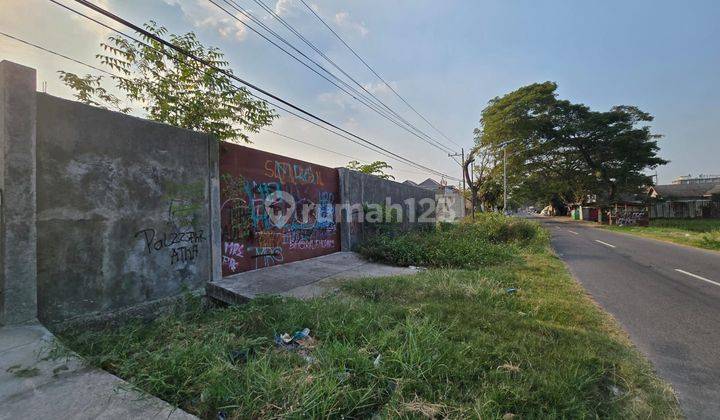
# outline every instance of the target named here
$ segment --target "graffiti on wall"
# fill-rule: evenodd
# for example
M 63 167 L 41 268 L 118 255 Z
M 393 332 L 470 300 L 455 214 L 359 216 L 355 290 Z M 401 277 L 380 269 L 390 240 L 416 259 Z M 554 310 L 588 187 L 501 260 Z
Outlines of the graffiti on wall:
M 223 252 L 223 274 L 227 276 L 239 272 L 267 267 L 339 251 L 339 235 L 335 221 L 335 206 L 338 195 L 337 172 L 333 169 L 289 159 L 241 146 L 225 144 L 221 156 L 221 209 Z
M 615 212 L 611 215 L 615 225 L 620 226 L 648 226 L 649 222 L 649 216 L 647 211 L 631 210 L 619 210 Z
M 167 255 L 168 264 L 172 266 L 183 266 L 196 260 L 200 252 L 201 247 L 207 240 L 203 229 L 196 227 L 202 213 L 205 194 L 205 185 L 201 182 L 188 184 L 166 183 L 163 187 L 164 194 L 162 198 L 167 207 L 165 223 L 160 226 L 143 228 L 136 232 L 134 236 L 135 240 L 141 240 L 149 256 L 158 253 L 163 253 Z

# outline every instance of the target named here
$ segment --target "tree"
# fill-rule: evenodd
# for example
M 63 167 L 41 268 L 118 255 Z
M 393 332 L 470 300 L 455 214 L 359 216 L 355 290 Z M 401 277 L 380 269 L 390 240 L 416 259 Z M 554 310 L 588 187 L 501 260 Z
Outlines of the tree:
M 495 166 L 495 157 L 489 147 L 485 147 L 478 141 L 476 141 L 476 146 L 471 149 L 463 165 L 463 174 L 467 185 L 470 190 L 473 216 L 480 202 L 482 210 L 489 208 L 492 197 L 492 188 L 491 190 L 493 169 Z M 472 167 L 474 177 L 471 177 L 470 167 Z M 477 129 L 475 131 L 476 136 L 480 135 Z
M 557 99 L 557 83 L 545 82 L 523 87 L 502 97 L 494 98 L 483 111 L 475 142 L 494 151 L 499 158 L 506 146 L 508 158 L 508 178 L 515 187 L 513 192 L 531 199 L 544 198 L 547 202 L 554 197 L 566 203 L 581 202 L 589 195 L 594 194 L 609 202 L 616 200 L 621 192 L 638 192 L 639 187 L 650 184 L 652 179 L 643 172 L 668 162 L 658 156 L 657 140 L 660 136 L 652 133 L 648 124 L 653 120 L 652 116 L 633 106 L 617 106 L 605 112 L 593 111 L 585 105 Z M 498 164 L 495 171 L 503 170 Z
M 376 176 L 382 179 L 386 179 L 395 180 L 394 176 L 386 173 L 385 170 L 390 169 L 394 169 L 390 165 L 383 161 L 375 161 L 371 163 L 367 164 L 362 164 L 358 161 L 354 160 L 348 163 L 347 168 L 353 170 L 364 173 Z
M 117 90 L 129 100 L 143 108 L 149 119 L 188 129 L 212 133 L 218 140 L 250 142 L 248 134 L 258 132 L 261 127 L 271 124 L 278 115 L 263 101 L 253 99 L 245 88 L 236 88 L 229 76 L 220 71 L 200 64 L 184 55 L 178 54 L 149 37 L 138 33 L 143 42 L 137 42 L 122 36 L 111 36 L 100 45 L 105 53 L 96 55 L 102 65 L 118 75 L 111 77 Z M 71 73 L 60 71 L 60 79 L 75 92 L 75 97 L 84 103 L 129 113 L 130 108 L 121 106 L 121 100 L 101 86 L 103 77 L 87 75 L 83 77 Z M 193 32 L 182 35 L 169 34 L 169 42 L 192 53 L 228 73 L 233 74 L 222 52 L 216 48 L 203 46 Z M 167 33 L 167 29 L 151 21 L 143 26 L 150 32 L 163 38 Z

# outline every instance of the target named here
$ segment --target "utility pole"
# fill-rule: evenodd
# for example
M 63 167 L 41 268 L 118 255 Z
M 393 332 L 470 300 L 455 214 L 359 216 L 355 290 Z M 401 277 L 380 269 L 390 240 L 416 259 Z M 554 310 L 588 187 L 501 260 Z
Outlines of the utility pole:
M 462 159 L 460 164 L 461 168 L 461 177 L 462 181 L 463 191 L 464 192 L 466 188 L 466 183 L 464 174 L 463 170 L 463 166 L 465 161 L 464 154 L 464 148 L 461 148 L 461 154 L 453 153 L 455 154 L 448 154 L 448 157 L 456 157 L 461 156 L 461 160 Z
M 465 159 L 464 148 L 461 148 L 461 154 L 453 153 L 455 154 L 448 154 L 448 156 L 452 158 L 454 157 L 461 156 L 461 160 L 460 164 L 462 184 L 462 198 L 463 212 L 465 208 L 465 204 L 466 196 L 465 198 L 466 190 L 466 180 L 464 172 Z M 473 209 L 473 219 L 474 217 L 474 207 Z M 469 181 L 472 182 L 472 177 Z M 472 165 L 470 169 L 472 170 Z
M 503 149 L 503 195 L 504 201 L 503 210 L 506 215 L 507 213 L 507 144 Z

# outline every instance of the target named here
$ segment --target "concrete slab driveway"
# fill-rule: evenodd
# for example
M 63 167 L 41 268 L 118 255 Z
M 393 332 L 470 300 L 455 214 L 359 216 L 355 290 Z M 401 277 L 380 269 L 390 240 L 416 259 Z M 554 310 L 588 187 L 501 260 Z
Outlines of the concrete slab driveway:
M 249 271 L 226 277 L 221 281 L 209 283 L 207 289 L 208 296 L 230 304 L 237 303 L 242 303 L 259 295 L 274 295 L 291 296 L 299 298 L 307 298 L 321 295 L 333 289 L 339 281 L 368 277 L 374 277 L 413 274 L 419 270 L 413 268 L 397 267 L 373 263 L 363 260 L 358 254 L 350 252 L 335 253 L 305 260 Z

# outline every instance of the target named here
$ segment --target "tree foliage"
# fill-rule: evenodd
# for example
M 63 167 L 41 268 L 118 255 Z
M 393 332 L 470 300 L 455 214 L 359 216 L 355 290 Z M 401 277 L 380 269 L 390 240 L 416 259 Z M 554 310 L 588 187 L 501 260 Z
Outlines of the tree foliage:
M 501 163 L 503 148 L 507 147 L 508 161 L 508 175 L 515 197 L 523 197 L 526 201 L 558 199 L 566 203 L 583 202 L 588 195 L 597 195 L 602 201 L 613 202 L 622 193 L 638 192 L 639 187 L 651 184 L 651 178 L 643 173 L 668 162 L 658 156 L 657 140 L 660 136 L 652 133 L 649 124 L 654 117 L 634 106 L 617 106 L 605 112 L 591 110 L 588 106 L 557 98 L 557 83 L 546 82 L 526 86 L 501 97 L 494 98 L 482 112 L 480 126 L 475 132 L 477 147 L 488 149 L 497 156 L 496 162 Z M 489 178 L 502 179 L 502 164 L 496 164 Z
M 142 43 L 120 36 L 111 36 L 100 45 L 105 53 L 96 56 L 101 63 L 118 76 L 111 76 L 116 88 L 129 100 L 144 109 L 150 119 L 188 129 L 212 133 L 218 140 L 250 142 L 248 134 L 258 132 L 260 128 L 270 124 L 277 115 L 264 101 L 253 99 L 245 88 L 236 88 L 226 73 L 233 74 L 223 54 L 218 48 L 203 46 L 192 31 L 183 35 L 167 34 L 167 29 L 151 21 L 144 25 L 149 32 L 168 39 L 170 43 L 191 52 L 195 56 L 210 62 L 221 71 L 200 64 L 184 55 L 175 52 L 149 37 L 138 34 Z M 66 72 L 60 72 L 60 79 L 74 91 L 77 99 L 87 104 L 129 112 L 129 108 L 120 106 L 121 101 L 101 86 L 102 76 L 80 76 Z
M 386 173 L 385 171 L 389 169 L 394 169 L 390 165 L 383 161 L 375 161 L 371 163 L 367 164 L 363 164 L 356 160 L 348 162 L 347 168 L 353 170 L 364 173 L 376 176 L 382 179 L 386 179 L 395 180 L 394 176 Z

